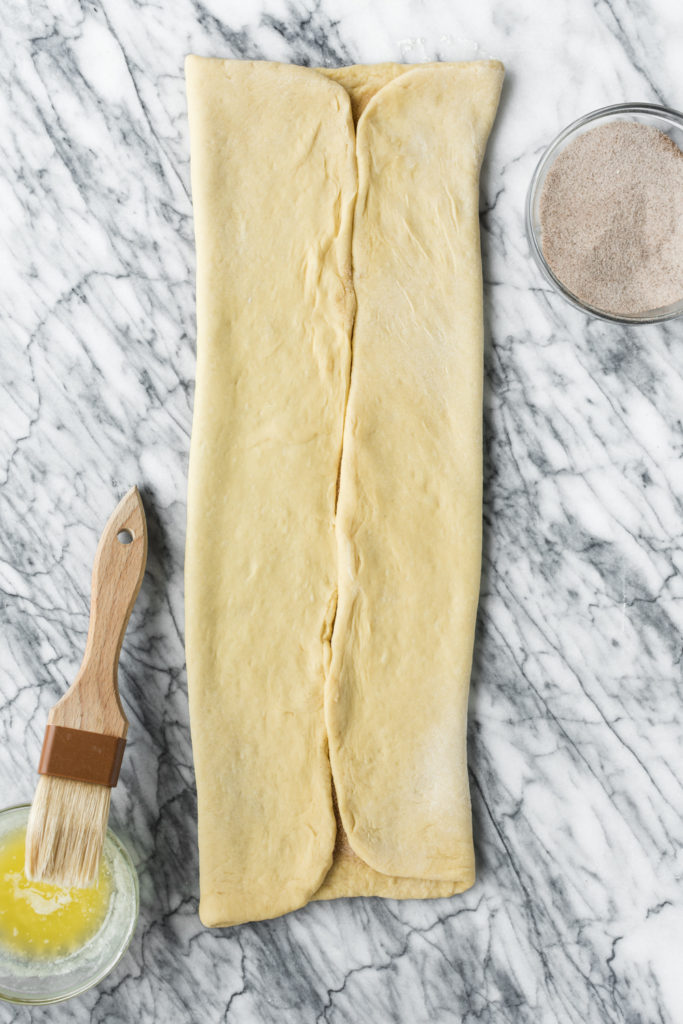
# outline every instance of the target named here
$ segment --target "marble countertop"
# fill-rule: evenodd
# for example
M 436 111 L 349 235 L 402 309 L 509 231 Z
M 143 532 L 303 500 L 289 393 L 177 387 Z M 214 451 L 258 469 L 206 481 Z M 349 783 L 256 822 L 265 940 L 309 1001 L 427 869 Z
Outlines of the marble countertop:
M 130 723 L 129 745 L 110 818 L 133 850 L 141 882 L 141 918 L 132 948 L 98 988 L 62 1006 L 36 1010 L 0 1005 L 0 1022 L 273 1022 L 589 1024 L 681 1021 L 683 997 L 681 710 L 683 329 L 680 323 L 632 330 L 588 320 L 549 290 L 529 258 L 523 227 L 524 192 L 542 148 L 564 124 L 595 107 L 630 99 L 683 107 L 680 53 L 683 13 L 674 0 L 485 1 L 461 5 L 430 0 L 279 0 L 146 2 L 142 0 L 8 0 L 2 14 L 0 362 L 0 772 L 2 805 L 30 801 L 46 713 L 74 676 L 86 636 L 90 569 L 98 533 L 117 500 L 133 481 L 141 487 L 149 518 L 149 568 L 121 656 L 120 686 Z M 321 64 L 495 56 L 507 64 L 506 86 L 482 181 L 486 337 L 485 551 L 468 736 L 479 881 L 463 896 L 441 901 L 344 900 L 311 906 L 279 920 L 220 931 L 204 930 L 197 917 L 196 803 L 189 736 L 183 644 L 183 558 L 186 474 L 194 374 L 194 249 L 182 60 L 187 52 Z

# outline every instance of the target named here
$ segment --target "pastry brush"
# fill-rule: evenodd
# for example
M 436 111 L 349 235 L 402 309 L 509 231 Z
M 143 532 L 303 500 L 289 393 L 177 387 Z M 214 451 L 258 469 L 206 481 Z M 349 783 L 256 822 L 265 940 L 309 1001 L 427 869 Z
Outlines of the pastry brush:
M 128 726 L 119 698 L 117 676 L 119 655 L 125 630 L 144 575 L 147 553 L 147 534 L 144 510 L 138 489 L 134 487 L 125 495 L 109 519 L 98 544 L 93 567 L 89 627 L 84 657 L 74 682 L 50 712 L 38 770 L 40 774 L 27 825 L 25 871 L 29 879 L 49 882 L 65 888 L 90 886 L 96 879 L 109 815 L 111 789 L 117 783 Z

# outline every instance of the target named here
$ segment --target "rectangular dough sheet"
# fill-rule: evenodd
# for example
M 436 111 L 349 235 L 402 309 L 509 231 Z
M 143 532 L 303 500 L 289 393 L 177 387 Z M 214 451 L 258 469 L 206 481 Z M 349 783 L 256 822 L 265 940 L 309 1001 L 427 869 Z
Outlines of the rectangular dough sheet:
M 274 917 L 317 899 L 370 894 L 403 898 L 451 895 L 474 883 L 474 863 L 466 757 L 466 712 L 480 569 L 482 322 L 478 213 L 478 170 L 497 106 L 504 71 L 498 61 L 412 66 L 392 64 L 326 69 L 189 57 L 186 64 L 197 257 L 197 377 L 189 478 L 186 568 L 186 636 L 190 713 L 198 795 L 201 920 L 212 927 Z

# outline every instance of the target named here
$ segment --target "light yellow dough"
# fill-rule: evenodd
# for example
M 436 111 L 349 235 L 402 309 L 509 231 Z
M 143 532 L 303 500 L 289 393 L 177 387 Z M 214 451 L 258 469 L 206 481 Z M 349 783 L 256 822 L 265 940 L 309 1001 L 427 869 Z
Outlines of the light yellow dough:
M 233 62 L 190 57 L 187 66 L 197 258 L 197 380 L 189 479 L 186 572 L 186 636 L 191 723 L 199 805 L 200 917 L 213 927 L 277 916 L 315 899 L 367 894 L 401 897 L 447 896 L 472 885 L 474 871 L 465 745 L 466 710 L 480 564 L 482 311 L 478 224 L 478 173 L 501 87 L 502 67 L 497 62 L 409 67 L 393 64 L 319 71 L 263 62 Z M 335 823 L 332 773 L 342 827 Z
M 303 904 L 321 883 L 331 864 L 335 833 L 323 708 L 325 640 L 329 641 L 336 592 L 335 497 L 349 369 L 349 338 L 354 306 L 350 264 L 350 236 L 356 172 L 350 104 L 341 86 L 297 67 L 190 59 L 187 66 L 197 260 L 198 360 L 189 483 L 186 567 L 186 638 L 192 736 L 198 794 L 201 895 L 200 916 L 208 926 L 276 916 Z
M 461 889 L 473 884 L 474 866 L 466 757 L 466 714 L 480 571 L 481 522 L 482 312 L 478 214 L 479 167 L 498 102 L 502 72 L 496 64 L 478 64 L 409 70 L 378 92 L 361 115 L 357 131 L 359 182 L 352 246 L 357 311 L 353 337 L 353 369 L 344 437 L 338 506 L 339 604 L 332 642 L 333 664 L 326 692 L 326 713 L 332 766 L 342 821 L 354 851 L 380 873 L 454 882 Z

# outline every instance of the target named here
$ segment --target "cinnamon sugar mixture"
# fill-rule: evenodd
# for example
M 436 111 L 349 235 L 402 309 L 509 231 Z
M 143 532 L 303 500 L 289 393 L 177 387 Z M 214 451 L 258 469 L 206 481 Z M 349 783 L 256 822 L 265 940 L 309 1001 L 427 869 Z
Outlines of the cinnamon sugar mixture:
M 588 130 L 568 145 L 555 161 L 546 178 L 540 199 L 540 213 L 543 254 L 557 278 L 579 299 L 603 311 L 618 315 L 633 316 L 654 310 L 683 299 L 683 153 L 663 132 L 636 122 L 614 122 Z

